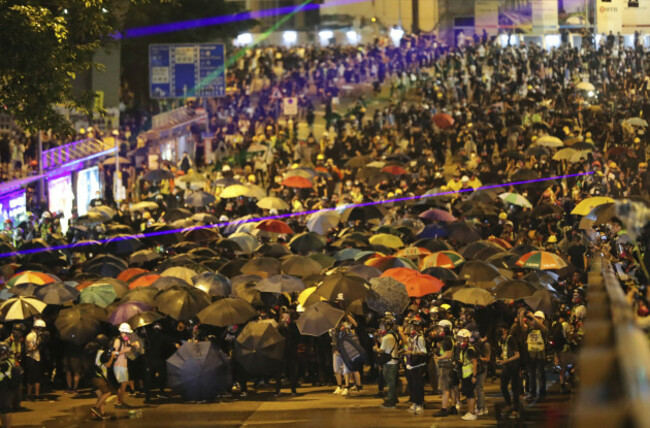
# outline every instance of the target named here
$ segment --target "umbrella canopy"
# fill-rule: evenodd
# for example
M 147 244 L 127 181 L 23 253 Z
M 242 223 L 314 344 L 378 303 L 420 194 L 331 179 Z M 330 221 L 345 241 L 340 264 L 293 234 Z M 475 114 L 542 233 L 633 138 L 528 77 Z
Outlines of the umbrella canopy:
M 583 81 L 576 84 L 575 87 L 578 90 L 590 91 L 594 91 L 595 89 L 594 85 L 589 82 Z
M 118 296 L 114 288 L 111 284 L 94 284 L 82 290 L 80 294 L 80 303 L 91 303 L 104 308 L 108 306 L 118 298 Z
M 497 268 L 489 263 L 479 260 L 467 261 L 461 268 L 458 276 L 468 282 L 480 283 L 478 282 L 488 282 L 501 275 L 500 274 Z
M 565 146 L 562 140 L 556 137 L 548 135 L 544 135 L 546 136 L 539 137 L 535 142 L 536 145 L 541 146 L 549 147 L 554 148 L 561 147 Z
M 454 120 L 449 114 L 445 113 L 437 113 L 432 117 L 432 121 L 440 128 L 445 129 L 453 126 L 455 122 Z
M 524 303 L 530 307 L 534 311 L 540 310 L 545 313 L 547 317 L 551 316 L 551 315 L 556 313 L 555 311 L 557 303 L 557 298 L 553 296 L 553 294 L 547 290 L 537 290 L 530 296 L 523 298 Z
M 234 359 L 250 376 L 264 376 L 273 375 L 280 372 L 282 368 L 285 346 L 285 339 L 274 326 L 267 322 L 259 321 L 255 321 L 247 324 L 237 338 L 234 345 Z
M 227 187 L 223 189 L 219 195 L 222 198 L 227 199 L 231 198 L 244 197 L 248 196 L 249 192 L 249 188 L 242 184 L 235 184 Z
M 403 249 L 398 251 L 395 255 L 397 257 L 404 257 L 412 259 L 417 259 L 421 257 L 425 257 L 433 253 L 429 250 L 422 247 L 417 247 L 411 246 L 413 247 L 407 247 Z
M 326 277 L 323 281 L 322 285 L 314 292 L 328 300 L 333 301 L 341 301 L 346 308 L 356 300 L 365 298 L 368 293 L 368 283 L 362 278 L 358 276 L 341 273 L 336 273 Z
M 315 260 L 306 256 L 293 255 L 285 258 L 281 266 L 282 272 L 289 275 L 297 276 L 303 278 L 320 273 L 323 267 Z
M 114 325 L 118 325 L 122 323 L 127 321 L 132 318 L 136 315 L 143 312 L 149 311 L 153 308 L 151 306 L 142 302 L 132 301 L 120 304 L 111 314 L 108 319 L 109 322 Z
M 63 309 L 59 313 L 55 321 L 55 326 L 62 340 L 80 345 L 86 344 L 93 339 L 98 332 L 100 327 L 100 321 L 102 321 L 105 313 L 102 309 L 93 304 L 85 305 L 82 304 Z
M 39 287 L 35 290 L 34 295 L 36 298 L 49 305 L 61 305 L 76 300 L 79 295 L 79 291 L 61 282 L 57 282 L 44 285 Z
M 531 296 L 532 296 L 537 289 L 532 285 L 526 281 L 513 279 L 513 280 L 504 281 L 492 289 L 493 294 L 499 299 L 516 300 Z
M 461 244 L 466 244 L 481 239 L 479 232 L 471 225 L 465 221 L 457 221 L 455 222 L 449 223 L 445 226 L 445 230 L 447 231 L 449 238 L 454 240 Z
M 326 237 L 318 233 L 314 232 L 304 232 L 293 237 L 289 243 L 289 246 L 293 252 L 299 253 L 303 253 L 315 251 L 319 251 L 325 248 L 327 241 Z
M 370 279 L 371 288 L 367 298 L 368 307 L 382 315 L 388 312 L 395 314 L 400 314 L 404 312 L 410 303 L 409 295 L 404 284 L 391 277 L 378 277 Z
M 575 207 L 570 213 L 574 215 L 586 216 L 595 208 L 601 205 L 607 204 L 616 202 L 611 197 L 598 196 L 594 197 L 587 198 L 578 203 Z
M 430 294 L 439 293 L 445 283 L 430 275 L 424 274 L 412 269 L 397 268 L 395 269 L 389 269 L 382 274 L 382 277 L 391 277 L 404 284 L 406 287 L 407 292 L 410 297 L 421 297 Z
M 489 291 L 478 288 L 469 287 L 467 288 L 462 288 L 452 294 L 452 300 L 458 301 L 458 302 L 470 305 L 475 305 L 486 306 L 496 301 Z
M 343 310 L 337 309 L 327 302 L 318 302 L 306 308 L 305 312 L 299 317 L 296 323 L 301 334 L 306 335 L 314 336 L 318 337 L 326 333 L 331 329 L 337 326 L 345 314 Z
M 210 241 L 215 240 L 219 238 L 219 232 L 215 227 L 211 226 L 195 226 L 187 229 L 183 231 L 183 239 L 186 241 L 198 243 L 206 243 Z
M 532 204 L 523 196 L 517 193 L 506 192 L 499 195 L 500 198 L 505 202 L 514 205 L 526 208 L 532 208 Z
M 163 290 L 167 290 L 171 288 L 186 288 L 190 287 L 190 283 L 182 279 L 175 277 L 171 276 L 161 277 L 159 278 L 151 284 L 151 288 L 153 288 L 161 291 Z
M 155 251 L 150 249 L 146 249 L 137 251 L 129 256 L 129 265 L 143 265 L 149 263 L 155 262 L 161 259 L 161 255 Z M 123 272 L 119 274 L 118 273 L 118 277 L 123 276 Z M 131 269 L 128 270 L 131 271 Z
M 211 194 L 204 191 L 197 191 L 190 193 L 185 196 L 185 204 L 192 207 L 203 207 L 211 204 L 215 202 L 216 200 L 215 196 Z
M 553 155 L 552 159 L 558 161 L 566 160 L 571 163 L 575 163 L 580 162 L 587 159 L 587 151 L 576 150 L 572 148 L 565 148 L 558 151 Z
M 369 238 L 369 243 L 376 245 L 381 245 L 392 249 L 396 249 L 404 247 L 404 243 L 398 236 L 386 233 L 380 233 L 374 235 Z
M 181 266 L 171 267 L 162 272 L 160 276 L 163 277 L 172 277 L 180 279 L 190 284 L 192 283 L 192 279 L 197 275 L 197 271 Z
M 141 287 L 148 287 L 161 277 L 160 275 L 152 273 L 143 275 L 133 279 L 129 284 L 128 288 L 132 290 Z
M 160 208 L 160 207 L 156 202 L 150 201 L 143 201 L 132 205 L 131 207 L 131 211 L 154 211 Z
M 373 278 L 378 277 L 382 274 L 382 271 L 374 267 L 365 265 L 360 265 L 356 264 L 358 265 L 347 266 L 343 268 L 343 272 L 353 275 L 356 275 L 366 280 Z
M 567 267 L 567 263 L 558 255 L 550 252 L 542 251 L 534 251 L 523 255 L 516 264 L 521 267 L 543 270 L 556 269 L 560 269 Z
M 164 314 L 176 320 L 186 320 L 195 315 L 210 304 L 210 297 L 204 292 L 196 288 L 191 288 L 183 289 L 174 288 L 161 292 L 156 298 L 156 303 L 159 311 Z
M 259 282 L 256 286 L 257 289 L 262 292 L 279 293 L 287 292 L 290 293 L 299 293 L 304 290 L 305 286 L 302 280 L 296 277 L 289 275 L 274 275 Z
M 260 208 L 269 210 L 274 209 L 281 211 L 286 211 L 290 210 L 289 205 L 283 200 L 279 198 L 271 196 L 268 196 L 261 199 L 257 202 L 257 206 Z
M 629 118 L 624 121 L 624 123 L 630 125 L 640 127 L 648 127 L 648 123 L 646 120 L 639 117 L 635 117 L 633 118 Z
M 232 383 L 232 370 L 230 366 L 230 359 L 210 341 L 201 342 L 185 342 L 167 361 L 167 383 L 169 387 L 180 395 L 183 399 L 196 401 L 213 400 L 219 393 L 227 391 Z
M 279 234 L 294 234 L 293 230 L 284 222 L 279 220 L 273 219 L 268 219 L 262 221 L 257 224 L 256 229 Z
M 416 267 L 414 263 L 410 260 L 406 258 L 397 257 L 391 256 L 381 256 L 375 257 L 369 259 L 364 262 L 365 265 L 374 267 L 382 271 L 385 271 L 392 268 L 397 268 L 402 267 L 415 269 Z
M 312 182 L 308 179 L 304 177 L 298 176 L 290 176 L 283 180 L 281 183 L 283 186 L 293 188 L 310 188 L 313 186 Z
M 427 256 L 421 261 L 419 266 L 420 270 L 422 270 L 433 267 L 441 267 L 449 269 L 452 269 L 460 265 L 466 261 L 459 253 L 452 251 L 439 251 Z
M 223 275 L 216 273 L 204 272 L 193 278 L 193 286 L 212 296 L 227 296 L 231 294 L 231 283 L 229 279 Z
M 129 268 L 118 275 L 116 279 L 126 282 L 127 282 L 136 277 L 145 274 L 149 272 L 148 270 L 140 268 Z M 142 251 L 146 251 L 148 250 L 144 250 Z
M 149 182 L 159 182 L 165 180 L 173 179 L 174 175 L 171 171 L 164 169 L 154 169 L 149 171 L 144 175 L 142 179 Z
M 127 322 L 134 330 L 154 323 L 162 319 L 163 317 L 161 314 L 155 311 L 148 311 L 144 312 L 140 312 L 130 318 Z
M 6 322 L 7 321 L 24 320 L 40 314 L 44 310 L 47 305 L 39 300 L 32 298 L 19 296 L 17 297 L 11 298 L 4 302 L 0 306 L 0 319 Z
M 146 303 L 151 305 L 155 305 L 155 299 L 156 295 L 161 291 L 153 288 L 146 288 L 140 287 L 131 290 L 126 293 L 122 296 L 120 300 L 121 302 L 136 301 Z
M 374 219 L 380 219 L 385 217 L 385 210 L 378 205 L 364 205 L 362 206 L 357 206 L 350 208 L 346 209 L 341 216 L 341 220 L 345 222 L 350 221 L 366 221 Z
M 258 314 L 254 307 L 244 300 L 237 298 L 231 298 L 227 297 L 216 301 L 200 311 L 197 315 L 201 323 L 219 327 L 226 327 L 232 325 L 242 324 L 257 316 Z
M 51 283 L 57 282 L 56 278 L 44 273 L 32 271 L 25 271 L 20 273 L 16 274 L 6 283 L 5 288 L 11 288 L 17 285 L 24 283 L 30 283 L 39 285 L 43 285 Z
M 448 211 L 436 208 L 431 208 L 419 214 L 419 217 L 430 221 L 451 222 L 458 220 Z
M 252 254 L 259 245 L 259 241 L 253 235 L 246 233 L 240 232 L 229 235 L 228 239 L 238 244 L 242 252 L 246 254 Z
M 190 218 L 192 216 L 192 212 L 185 208 L 173 208 L 169 210 L 164 213 L 164 219 L 168 222 L 172 222 L 172 223 L 176 221 Z
M 129 255 L 144 247 L 140 239 L 136 238 L 132 235 L 119 234 L 113 237 L 107 241 L 104 245 L 104 251 L 111 254 L 120 255 Z
M 337 226 L 339 222 L 341 217 L 339 213 L 333 210 L 324 210 L 310 215 L 307 220 L 307 226 L 308 230 L 318 233 L 322 235 L 326 235 L 329 231 L 331 229 Z

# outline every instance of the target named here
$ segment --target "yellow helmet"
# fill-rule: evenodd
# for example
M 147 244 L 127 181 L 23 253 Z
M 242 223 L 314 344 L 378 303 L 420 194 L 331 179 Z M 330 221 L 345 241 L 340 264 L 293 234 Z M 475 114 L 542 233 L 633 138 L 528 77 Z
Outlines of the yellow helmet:
M 253 183 L 253 185 L 256 181 L 256 176 L 253 174 L 249 174 L 247 178 L 247 180 L 249 183 Z
M 557 243 L 557 237 L 555 235 L 551 235 L 548 239 L 547 242 L 550 243 Z
M 634 140 L 635 145 L 636 143 L 640 143 L 641 142 L 640 138 L 636 137 Z
M 506 213 L 504 212 L 500 212 L 498 216 L 499 219 L 503 220 L 507 220 L 507 218 L 508 218 Z
M 324 160 L 325 158 L 324 154 L 321 153 L 317 155 L 317 160 Z
M 290 169 L 294 170 L 292 169 L 297 169 L 299 168 L 299 164 L 295 163 L 291 165 L 290 168 Z
M 535 230 L 531 230 L 528 232 L 528 236 L 530 239 L 534 239 L 535 237 L 536 232 Z
M 611 161 L 610 163 L 609 161 L 608 167 L 611 169 L 615 169 L 617 168 L 617 164 L 615 162 Z

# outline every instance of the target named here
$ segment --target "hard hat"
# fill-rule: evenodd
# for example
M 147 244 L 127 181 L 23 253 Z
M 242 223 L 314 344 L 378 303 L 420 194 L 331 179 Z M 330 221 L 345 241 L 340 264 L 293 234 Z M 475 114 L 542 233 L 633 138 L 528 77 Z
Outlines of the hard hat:
M 248 182 L 250 183 L 254 183 L 256 182 L 256 178 L 254 174 L 249 174 L 247 178 Z
M 83 133 L 84 135 L 86 131 L 85 128 L 80 128 L 79 130 L 79 134 L 83 135 Z
M 133 333 L 133 331 L 131 327 L 128 323 L 121 323 L 118 329 L 120 333 Z
M 548 239 L 547 242 L 550 243 L 557 243 L 557 237 L 555 235 L 551 235 Z
M 641 142 L 640 138 L 636 137 L 634 140 L 634 143 L 639 143 Z
M 231 167 L 228 165 L 224 165 L 222 168 L 222 172 L 226 172 L 231 171 Z
M 534 239 L 535 238 L 535 234 L 536 234 L 535 230 L 531 230 L 528 232 L 528 236 L 530 239 Z
M 152 218 L 150 212 L 147 211 L 143 213 L 143 219 L 146 219 L 147 220 Z
M 317 156 L 317 160 L 324 160 L 325 158 L 324 154 L 318 154 Z
M 462 175 L 461 182 L 466 183 L 468 183 L 470 180 L 468 176 L 464 175 L 463 177 Z
M 290 168 L 292 170 L 297 169 L 299 168 L 299 164 L 295 163 L 291 165 Z
M 441 305 L 440 304 L 440 308 L 444 310 L 448 310 L 452 308 L 451 307 L 449 304 L 445 303 Z
M 539 310 L 534 313 L 534 317 L 544 319 L 545 321 L 545 313 Z
M 462 329 L 458 331 L 457 336 L 461 338 L 465 338 L 469 339 L 471 336 L 471 334 L 469 330 L 466 329 Z
M 438 326 L 441 327 L 445 328 L 446 327 L 451 329 L 452 327 L 452 323 L 448 320 L 442 320 L 438 322 Z
M 591 132 L 587 132 L 585 136 L 587 137 L 585 138 L 590 138 L 592 137 L 592 133 Z
M 33 324 L 33 327 L 38 328 L 36 327 L 44 328 L 46 327 L 46 323 L 41 319 L 36 319 Z
M 498 218 L 502 220 L 506 220 L 508 218 L 507 213 L 503 212 L 500 212 L 498 216 Z
M 610 163 L 609 161 L 608 167 L 611 169 L 615 169 L 617 168 L 617 164 L 615 162 L 611 161 Z

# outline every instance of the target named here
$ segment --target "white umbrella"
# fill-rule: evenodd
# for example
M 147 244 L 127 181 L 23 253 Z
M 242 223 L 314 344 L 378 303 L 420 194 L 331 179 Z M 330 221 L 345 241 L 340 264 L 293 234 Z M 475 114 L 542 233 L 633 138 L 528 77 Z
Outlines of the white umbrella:
M 549 147 L 563 147 L 564 145 L 563 141 L 555 136 L 546 135 L 539 138 L 535 141 L 535 145 Z
M 228 239 L 237 243 L 240 247 L 244 253 L 249 254 L 253 253 L 260 243 L 254 236 L 248 233 L 237 232 L 230 235 Z
M 322 235 L 326 235 L 330 229 L 336 227 L 340 220 L 340 215 L 337 211 L 331 210 L 326 211 L 321 211 L 310 215 L 307 221 L 307 227 L 310 231 L 318 233 Z
M 47 305 L 41 301 L 34 298 L 24 297 L 16 297 L 8 300 L 0 306 L 0 319 L 5 321 L 24 320 L 40 313 L 44 310 Z
M 283 200 L 279 198 L 271 196 L 268 196 L 261 199 L 256 203 L 259 208 L 271 210 L 272 209 L 280 210 L 284 210 L 288 211 L 290 208 L 288 204 Z
M 576 84 L 575 88 L 579 90 L 589 91 L 593 91 L 595 90 L 595 86 L 589 82 L 586 82 L 584 81 L 577 84 Z

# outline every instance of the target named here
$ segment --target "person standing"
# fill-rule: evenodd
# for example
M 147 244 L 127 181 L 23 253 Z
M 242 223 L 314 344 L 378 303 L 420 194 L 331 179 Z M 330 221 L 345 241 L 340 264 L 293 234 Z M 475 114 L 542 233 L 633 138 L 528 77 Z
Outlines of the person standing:
M 129 408 L 124 402 L 124 397 L 129 381 L 127 354 L 133 351 L 129 334 L 133 333 L 133 331 L 129 324 L 123 322 L 119 327 L 119 334 L 115 339 L 113 343 L 113 347 L 116 358 L 113 367 L 115 377 L 119 385 L 119 389 L 117 393 L 117 402 L 115 405 L 116 408 Z
M 12 379 L 12 373 L 14 366 L 11 360 L 11 348 L 6 342 L 0 342 L 0 420 L 2 424 L 2 427 L 11 428 L 12 422 L 11 413 L 13 410 L 14 395 L 17 394 L 14 383 Z
M 406 352 L 406 363 L 407 375 L 410 380 L 411 396 L 412 406 L 408 411 L 416 415 L 420 415 L 423 413 L 424 399 L 424 376 L 426 368 L 427 358 L 427 350 L 422 328 L 422 322 L 419 316 L 416 316 L 410 320 L 411 328 L 407 338 L 403 336 L 404 343 L 407 343 Z
M 510 416 L 514 418 L 518 417 L 520 389 L 521 385 L 520 374 L 520 359 L 519 346 L 514 335 L 511 334 L 507 327 L 504 325 L 498 328 L 498 333 L 500 350 L 500 354 L 497 359 L 497 364 L 502 366 L 500 388 L 506 404 L 506 408 L 502 412 L 503 416 Z M 512 399 L 508 390 L 509 383 L 511 385 L 512 393 Z
M 399 366 L 398 353 L 399 344 L 398 337 L 395 331 L 395 319 L 391 316 L 384 319 L 386 333 L 382 338 L 380 347 L 375 346 L 375 350 L 378 354 L 378 364 L 383 365 L 383 375 L 386 388 L 386 395 L 382 407 L 387 408 L 395 408 L 398 401 L 396 389 L 397 385 L 398 371 Z
M 548 330 L 544 324 L 545 318 L 545 314 L 541 311 L 537 311 L 533 314 L 528 312 L 527 317 L 529 324 L 529 330 L 527 338 L 528 357 L 529 394 L 525 397 L 529 400 L 544 399 L 546 394 L 546 383 L 545 364 L 546 358 L 545 351 L 546 343 L 548 336 Z M 538 379 L 539 381 L 539 392 L 538 389 Z
M 42 346 L 43 333 L 47 323 L 40 319 L 35 319 L 31 332 L 26 336 L 25 343 L 26 348 L 25 367 L 25 372 L 27 387 L 27 397 L 31 396 L 33 391 L 35 400 L 40 398 L 40 384 L 43 371 L 41 361 L 41 354 L 40 350 Z
M 94 374 L 92 382 L 97 398 L 95 405 L 91 408 L 91 412 L 94 417 L 103 420 L 107 419 L 104 409 L 106 401 L 115 390 L 108 380 L 108 370 L 114 362 L 118 354 L 109 352 L 108 348 L 109 340 L 106 335 L 101 334 L 96 337 L 95 341 L 98 347 L 94 360 Z
M 466 329 L 462 329 L 457 333 L 460 340 L 461 383 L 461 391 L 465 396 L 467 400 L 468 412 L 461 418 L 466 421 L 472 421 L 477 419 L 476 410 L 476 400 L 475 396 L 478 366 L 477 358 L 477 354 L 474 348 L 469 342 L 472 334 Z

